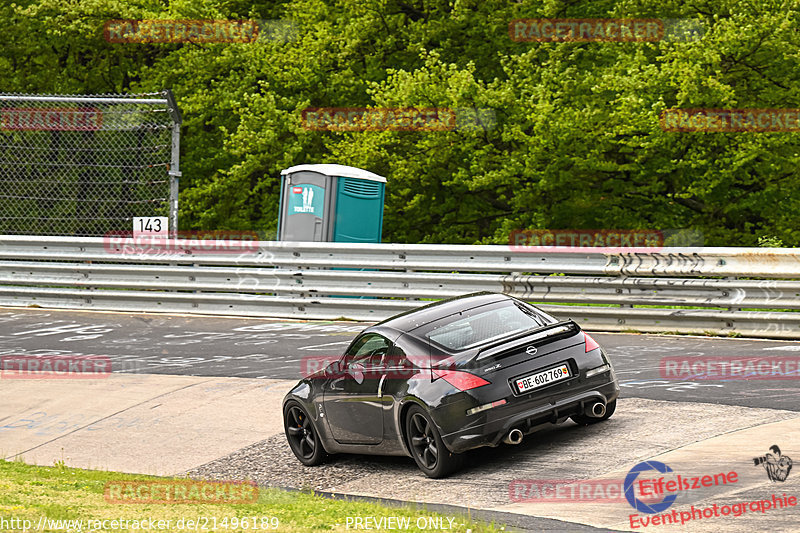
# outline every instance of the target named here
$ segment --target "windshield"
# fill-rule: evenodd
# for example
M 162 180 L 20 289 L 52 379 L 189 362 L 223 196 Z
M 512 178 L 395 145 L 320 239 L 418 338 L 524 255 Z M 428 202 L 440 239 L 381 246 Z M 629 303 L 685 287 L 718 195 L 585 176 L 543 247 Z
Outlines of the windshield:
M 468 349 L 520 333 L 542 327 L 556 322 L 556 319 L 522 302 L 510 300 L 476 308 L 443 318 L 424 326 L 419 333 L 433 343 L 450 351 L 459 351 Z

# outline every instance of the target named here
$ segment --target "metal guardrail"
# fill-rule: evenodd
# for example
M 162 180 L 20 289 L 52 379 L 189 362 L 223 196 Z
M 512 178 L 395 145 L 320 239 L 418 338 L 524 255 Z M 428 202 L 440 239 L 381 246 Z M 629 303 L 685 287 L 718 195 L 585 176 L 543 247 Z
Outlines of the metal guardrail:
M 0 236 L 0 305 L 148 312 L 192 313 L 292 318 L 378 320 L 433 300 L 483 290 L 507 293 L 538 304 L 542 309 L 562 317 L 571 317 L 588 329 L 733 334 L 761 337 L 800 338 L 800 265 L 800 251 L 789 249 L 703 248 L 666 248 L 654 253 L 631 252 L 609 253 L 576 248 L 546 251 L 506 246 L 427 245 L 164 240 L 156 247 L 142 248 L 120 237 L 94 238 Z

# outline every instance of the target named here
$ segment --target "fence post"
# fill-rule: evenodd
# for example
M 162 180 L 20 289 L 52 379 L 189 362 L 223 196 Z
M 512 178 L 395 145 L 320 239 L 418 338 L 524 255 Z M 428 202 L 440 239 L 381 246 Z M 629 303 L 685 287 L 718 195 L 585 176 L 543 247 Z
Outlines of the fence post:
M 170 179 L 169 219 L 170 235 L 172 238 L 176 238 L 178 234 L 179 179 L 182 174 L 180 170 L 180 130 L 182 122 L 182 116 L 171 90 L 164 91 L 169 107 L 169 111 L 173 121 L 172 130 L 171 153 L 171 160 L 169 173 Z

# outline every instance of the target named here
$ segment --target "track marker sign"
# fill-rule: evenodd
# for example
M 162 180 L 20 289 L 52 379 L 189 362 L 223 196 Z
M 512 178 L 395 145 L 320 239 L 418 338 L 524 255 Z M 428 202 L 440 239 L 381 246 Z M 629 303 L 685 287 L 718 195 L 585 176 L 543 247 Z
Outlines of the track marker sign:
M 168 237 L 168 217 L 133 217 L 133 234 L 134 238 L 143 236 L 158 237 Z

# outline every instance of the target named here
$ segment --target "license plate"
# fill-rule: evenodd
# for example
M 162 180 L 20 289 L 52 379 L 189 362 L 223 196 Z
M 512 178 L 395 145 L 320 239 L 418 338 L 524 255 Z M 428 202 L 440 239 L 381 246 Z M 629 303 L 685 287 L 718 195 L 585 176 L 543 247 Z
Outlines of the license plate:
M 565 363 L 558 366 L 520 378 L 515 380 L 515 384 L 519 393 L 524 393 L 546 385 L 566 379 L 571 377 L 568 365 Z

